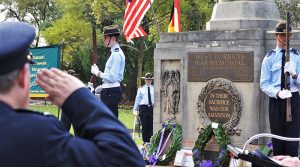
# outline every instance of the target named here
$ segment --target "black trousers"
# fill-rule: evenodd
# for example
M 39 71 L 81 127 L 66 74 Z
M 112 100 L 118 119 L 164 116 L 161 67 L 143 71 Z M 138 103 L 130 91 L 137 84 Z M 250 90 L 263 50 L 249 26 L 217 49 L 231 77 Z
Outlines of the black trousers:
M 153 134 L 153 106 L 144 105 L 140 105 L 139 108 L 139 114 L 142 126 L 142 134 L 143 142 L 150 142 L 150 139 Z
M 297 138 L 299 137 L 300 121 L 300 103 L 299 92 L 294 92 L 296 93 L 292 93 L 291 102 L 291 104 L 292 122 L 287 122 L 285 121 L 286 117 L 286 100 L 280 99 L 270 98 L 269 101 L 269 117 L 271 132 L 273 134 L 279 135 L 281 136 Z M 283 140 L 273 139 L 272 137 L 273 151 L 273 155 L 283 155 L 298 156 L 298 154 L 299 142 L 281 141 Z
M 118 104 L 120 103 L 122 96 L 122 91 L 121 87 L 115 87 L 113 88 L 103 88 L 100 94 L 100 98 L 105 105 L 113 112 L 116 117 L 118 117 Z

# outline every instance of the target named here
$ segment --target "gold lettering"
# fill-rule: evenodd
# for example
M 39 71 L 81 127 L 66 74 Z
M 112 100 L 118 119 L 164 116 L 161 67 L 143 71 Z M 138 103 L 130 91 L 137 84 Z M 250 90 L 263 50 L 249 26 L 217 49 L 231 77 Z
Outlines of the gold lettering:
M 229 100 L 210 100 L 209 99 L 208 104 L 213 105 L 229 105 Z
M 226 113 L 223 113 L 219 112 L 221 113 L 212 112 L 210 113 L 208 113 L 208 117 L 213 118 L 230 118 L 230 114 Z
M 208 61 L 199 61 L 195 60 L 195 65 L 198 66 L 208 66 Z

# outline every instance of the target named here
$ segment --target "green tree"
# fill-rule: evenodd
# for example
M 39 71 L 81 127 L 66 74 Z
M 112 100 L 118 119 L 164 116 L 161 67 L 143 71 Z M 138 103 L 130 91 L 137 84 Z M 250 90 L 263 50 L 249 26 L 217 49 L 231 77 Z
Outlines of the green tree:
M 63 15 L 62 17 L 52 22 L 51 26 L 43 31 L 42 35 L 46 40 L 48 44 L 59 44 L 64 40 L 64 68 L 73 68 L 72 65 L 73 57 L 77 54 L 82 52 L 79 51 L 86 50 L 82 48 L 84 48 L 88 45 L 92 45 L 92 26 L 93 22 L 91 10 L 90 5 L 91 1 L 73 0 L 67 0 L 69 1 L 61 0 L 55 0 L 55 3 Z M 75 59 L 77 60 L 81 60 L 84 62 L 88 61 L 82 59 L 90 59 L 91 55 L 87 57 L 86 56 L 81 59 Z M 83 71 L 86 73 L 90 73 L 89 71 Z M 84 76 L 83 73 L 79 76 Z M 79 68 L 82 69 L 87 69 L 85 68 Z
M 286 13 L 288 10 L 291 14 L 291 23 L 294 27 L 298 27 L 300 24 L 300 1 L 298 0 L 275 0 L 275 2 L 277 5 L 279 10 L 280 16 L 281 19 L 286 20 Z
M 126 43 L 123 38 L 121 43 L 126 56 L 126 69 L 124 83 L 126 83 L 126 90 L 129 100 L 133 100 L 135 96 L 137 85 L 142 75 L 147 72 L 153 72 L 154 61 L 153 60 L 153 56 L 155 45 L 158 42 L 159 38 L 156 26 L 158 26 L 159 32 L 166 32 L 170 21 L 170 16 L 172 8 L 173 0 L 164 1 L 156 0 L 153 4 L 152 8 L 147 12 L 145 17 L 142 21 L 142 26 L 149 35 L 145 38 L 134 39 L 134 44 Z M 205 28 L 205 23 L 209 20 L 214 2 L 212 1 L 201 0 L 196 2 L 181 0 L 181 17 L 182 31 L 201 30 Z M 123 20 L 125 8 L 125 4 L 124 0 L 94 0 L 92 7 L 94 13 L 97 19 L 97 23 L 101 25 L 117 24 L 122 26 Z M 157 24 L 155 26 L 153 10 L 157 19 Z M 194 19 L 195 17 L 200 19 Z
M 43 30 L 48 27 L 51 22 L 61 16 L 61 14 L 57 8 L 52 0 L 0 0 L 0 4 L 4 7 L 1 9 L 1 13 L 6 13 L 5 18 L 6 19 L 14 19 L 32 24 L 33 25 L 37 28 L 37 38 L 35 43 L 35 47 L 39 46 L 40 38 L 40 31 Z
M 60 44 L 62 40 L 63 41 L 65 46 L 64 51 L 64 61 L 66 66 L 70 65 L 69 64 L 72 60 L 72 56 L 79 47 L 80 46 L 85 44 L 86 43 L 91 43 L 91 38 L 92 38 L 91 34 L 92 30 L 91 27 L 91 23 L 88 22 L 81 18 L 79 18 L 75 16 L 70 13 L 66 13 L 62 18 L 57 20 L 58 21 L 53 22 L 52 26 L 43 31 L 42 32 L 43 37 L 44 37 L 49 45 L 56 44 Z

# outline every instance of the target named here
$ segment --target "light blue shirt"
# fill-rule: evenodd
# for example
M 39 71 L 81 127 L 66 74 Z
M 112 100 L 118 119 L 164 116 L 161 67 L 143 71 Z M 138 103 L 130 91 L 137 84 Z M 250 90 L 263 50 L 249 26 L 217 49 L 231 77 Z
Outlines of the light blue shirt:
M 276 48 L 268 53 L 264 58 L 262 63 L 260 81 L 260 89 L 270 97 L 276 98 L 276 94 L 280 91 L 281 87 L 281 72 L 282 64 L 282 55 L 281 48 L 276 47 Z M 293 65 L 295 68 L 295 70 L 298 75 L 297 79 L 292 79 L 294 78 L 290 77 L 290 88 L 291 92 L 298 92 L 300 87 L 300 75 L 299 77 L 300 69 L 300 57 L 298 53 L 295 49 L 290 49 L 290 61 Z
M 136 111 L 137 111 L 139 105 L 149 105 L 148 98 L 148 87 L 147 85 L 143 85 L 145 86 L 141 87 L 138 89 L 135 101 L 133 110 Z M 154 89 L 153 85 L 148 86 L 150 87 L 150 92 L 152 106 L 154 103 Z
M 122 81 L 124 77 L 125 61 L 125 56 L 118 43 L 111 48 L 111 54 L 106 63 L 104 72 L 99 76 L 102 78 L 103 83 L 111 83 L 120 82 Z

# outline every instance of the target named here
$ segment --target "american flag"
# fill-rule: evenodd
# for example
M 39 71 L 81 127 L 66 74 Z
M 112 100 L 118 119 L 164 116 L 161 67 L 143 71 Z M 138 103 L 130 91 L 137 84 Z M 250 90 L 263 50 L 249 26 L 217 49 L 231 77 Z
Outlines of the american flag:
M 151 5 L 153 2 L 153 0 L 126 0 L 126 8 L 124 18 L 123 32 L 128 42 L 132 41 L 133 38 L 144 36 L 146 35 L 145 31 L 140 26 L 140 24 L 145 14 L 149 9 Z

